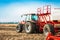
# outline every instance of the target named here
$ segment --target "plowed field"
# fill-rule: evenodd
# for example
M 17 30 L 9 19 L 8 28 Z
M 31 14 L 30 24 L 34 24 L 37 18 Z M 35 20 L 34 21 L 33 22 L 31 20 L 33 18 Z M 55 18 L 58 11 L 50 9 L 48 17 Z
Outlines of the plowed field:
M 16 28 L 15 30 L 17 24 L 0 24 L 0 40 L 44 40 L 44 35 L 40 33 L 27 34 L 25 32 L 19 33 L 16 32 Z

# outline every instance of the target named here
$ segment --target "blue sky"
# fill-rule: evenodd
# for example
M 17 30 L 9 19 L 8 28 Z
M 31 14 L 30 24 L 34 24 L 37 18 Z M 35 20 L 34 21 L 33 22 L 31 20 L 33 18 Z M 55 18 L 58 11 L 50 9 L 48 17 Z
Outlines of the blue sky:
M 8 22 L 13 21 L 11 22 L 16 22 L 20 20 L 20 15 L 26 13 L 36 13 L 37 10 L 36 9 L 44 5 L 51 5 L 53 7 L 60 7 L 60 0 L 0 0 L 0 22 Z

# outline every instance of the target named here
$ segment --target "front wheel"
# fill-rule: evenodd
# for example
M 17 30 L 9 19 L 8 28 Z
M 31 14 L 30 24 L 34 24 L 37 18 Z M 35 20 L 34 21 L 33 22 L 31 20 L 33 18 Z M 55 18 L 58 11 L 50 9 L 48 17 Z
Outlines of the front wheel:
M 17 33 L 22 32 L 23 28 L 23 25 L 22 24 L 18 24 L 16 28 L 16 31 Z

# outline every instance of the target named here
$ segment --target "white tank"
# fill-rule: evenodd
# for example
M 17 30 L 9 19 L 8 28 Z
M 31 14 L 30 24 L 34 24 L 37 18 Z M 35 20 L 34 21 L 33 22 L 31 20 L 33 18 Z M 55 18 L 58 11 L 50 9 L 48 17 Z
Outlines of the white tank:
M 58 8 L 53 8 L 55 9 L 51 9 L 51 19 L 54 20 L 60 20 L 60 9 Z

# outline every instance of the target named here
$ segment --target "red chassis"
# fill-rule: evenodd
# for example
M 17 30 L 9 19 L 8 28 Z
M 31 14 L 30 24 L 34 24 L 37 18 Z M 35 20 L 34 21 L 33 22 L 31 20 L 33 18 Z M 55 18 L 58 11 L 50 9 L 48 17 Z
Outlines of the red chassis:
M 46 38 L 46 40 L 60 40 L 60 34 L 58 34 L 54 36 L 53 36 L 50 32 Z

